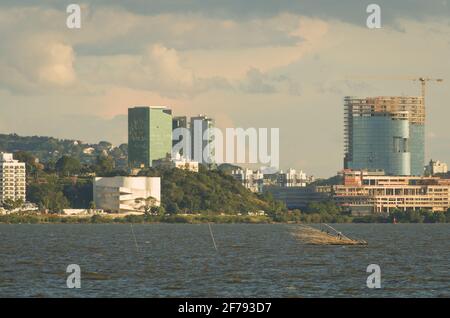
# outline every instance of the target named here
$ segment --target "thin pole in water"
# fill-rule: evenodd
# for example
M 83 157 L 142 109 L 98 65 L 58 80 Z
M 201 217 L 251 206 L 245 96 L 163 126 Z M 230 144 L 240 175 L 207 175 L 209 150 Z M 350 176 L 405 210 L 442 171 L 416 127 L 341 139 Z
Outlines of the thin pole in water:
M 139 253 L 139 250 L 136 238 L 133 227 L 133 224 L 132 223 L 130 224 L 132 233 L 134 240 L 137 253 L 138 251 Z
M 214 246 L 215 250 L 218 251 L 215 241 L 211 227 L 211 225 L 212 224 L 208 223 L 210 233 Z

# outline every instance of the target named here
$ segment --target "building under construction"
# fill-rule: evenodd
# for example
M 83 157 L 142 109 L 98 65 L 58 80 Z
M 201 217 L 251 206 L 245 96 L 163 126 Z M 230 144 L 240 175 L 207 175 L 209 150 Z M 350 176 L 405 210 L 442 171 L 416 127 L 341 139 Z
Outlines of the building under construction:
M 345 131 L 345 149 L 344 168 L 356 170 L 362 169 L 375 170 L 383 170 L 387 175 L 408 176 L 406 175 L 422 176 L 424 171 L 425 125 L 425 112 L 424 97 L 406 96 L 384 97 L 345 97 L 345 113 L 344 117 Z

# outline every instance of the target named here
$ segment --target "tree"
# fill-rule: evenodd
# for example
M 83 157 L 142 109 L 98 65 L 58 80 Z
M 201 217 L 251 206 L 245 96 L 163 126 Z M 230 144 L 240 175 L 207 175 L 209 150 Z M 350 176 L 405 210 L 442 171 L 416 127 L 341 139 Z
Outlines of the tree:
M 51 212 L 62 212 L 63 209 L 69 207 L 69 202 L 61 190 L 61 186 L 57 184 L 54 180 L 50 179 L 45 183 L 39 184 L 35 183 L 30 185 L 27 189 L 27 197 L 29 201 L 34 203 L 38 205 L 40 209 L 47 209 Z
M 425 218 L 424 219 L 423 213 L 422 211 L 408 210 L 406 214 L 407 217 L 409 222 L 414 223 L 423 223 Z
M 119 145 L 119 149 L 125 154 L 128 154 L 128 144 L 124 143 L 124 144 Z
M 94 201 L 91 201 L 89 204 L 89 210 L 92 210 L 90 211 L 96 210 L 96 205 Z
M 110 142 L 106 141 L 100 141 L 98 144 L 99 148 L 103 150 L 110 150 L 108 149 L 112 148 L 112 144 Z
M 7 211 L 11 211 L 19 208 L 23 206 L 24 203 L 22 199 L 20 199 L 14 200 L 10 198 L 6 198 L 3 202 L 2 205 Z
M 64 195 L 70 203 L 71 208 L 87 208 L 93 199 L 93 188 L 92 179 L 77 178 L 77 183 L 68 182 L 64 180 L 59 179 L 57 182 L 62 186 L 62 190 Z
M 179 213 L 180 209 L 177 203 L 175 202 L 168 202 L 170 203 L 166 204 L 166 208 L 168 213 L 173 214 Z
M 45 171 L 51 173 L 56 171 L 56 161 L 53 159 L 49 159 L 51 160 L 48 160 L 45 166 Z
M 14 158 L 20 162 L 22 162 L 26 164 L 26 172 L 27 176 L 33 175 L 37 176 L 37 173 L 42 170 L 43 170 L 43 165 L 39 163 L 38 159 L 35 156 L 28 152 L 23 151 L 19 151 L 14 153 Z
M 62 175 L 68 176 L 71 175 L 79 173 L 81 168 L 81 165 L 78 159 L 65 155 L 64 155 L 57 161 L 55 167 L 58 172 Z
M 154 206 L 152 207 L 151 208 L 151 214 L 162 216 L 165 214 L 165 210 L 163 206 Z
M 99 155 L 97 158 L 96 165 L 95 163 L 94 169 L 97 175 L 101 175 L 104 176 L 112 172 L 114 168 L 114 161 L 112 157 L 110 156 Z
M 340 207 L 336 205 L 333 201 L 328 201 L 326 202 L 311 202 L 309 203 L 306 211 L 307 213 L 328 214 L 334 215 L 342 213 Z
M 446 217 L 445 213 L 439 212 L 436 213 L 436 218 L 435 218 L 437 223 L 445 223 L 446 221 Z
M 151 212 L 153 207 L 156 205 L 157 201 L 157 199 L 151 196 L 150 196 L 146 198 L 139 198 L 135 199 L 135 203 L 140 204 L 142 204 L 141 208 L 143 208 L 145 213 L 147 214 Z

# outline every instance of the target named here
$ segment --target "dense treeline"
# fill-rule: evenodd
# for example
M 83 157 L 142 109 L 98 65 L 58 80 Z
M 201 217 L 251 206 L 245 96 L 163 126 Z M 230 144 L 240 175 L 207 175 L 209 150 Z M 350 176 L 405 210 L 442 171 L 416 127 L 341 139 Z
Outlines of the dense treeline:
M 323 223 L 395 223 L 450 223 L 450 209 L 445 212 L 434 212 L 426 210 L 406 210 L 408 211 L 394 210 L 387 215 L 381 214 L 376 214 L 365 216 L 353 216 L 347 211 L 336 205 L 332 200 L 328 202 L 311 202 L 304 211 L 296 210 L 281 213 L 277 213 L 273 216 L 273 220 L 279 222 Z
M 341 184 L 343 183 L 343 176 L 341 175 L 337 175 L 326 179 L 319 179 L 309 184 L 311 185 L 308 185 L 312 187 L 315 186 L 329 186 Z
M 395 210 L 390 212 L 388 216 L 380 215 L 373 215 L 361 217 L 355 217 L 354 220 L 355 223 L 395 223 L 393 222 L 402 223 L 450 223 L 450 208 L 445 212 L 434 212 L 427 210 L 409 210 L 405 211 Z
M 262 224 L 271 222 L 270 218 L 266 216 L 259 216 L 215 215 L 172 215 L 168 214 L 162 215 L 151 215 L 147 214 L 143 215 L 129 215 L 122 217 L 114 217 L 114 215 L 110 215 L 106 216 L 97 214 L 89 217 L 75 216 L 64 216 L 56 214 L 10 214 L 6 215 L 0 215 L 0 223 L 18 224 L 23 223 L 29 224 L 46 223 L 131 223 L 182 223 L 197 224 L 209 222 L 216 223 L 245 223 Z
M 64 155 L 76 159 L 82 163 L 94 164 L 98 155 L 107 155 L 111 157 L 117 167 L 125 167 L 127 162 L 128 148 L 127 144 L 122 144 L 117 147 L 113 147 L 111 143 L 104 141 L 94 144 L 90 144 L 75 140 L 63 139 L 59 139 L 51 137 L 35 136 L 20 136 L 16 134 L 0 134 L 0 151 L 13 153 L 20 152 L 25 152 L 30 154 L 39 159 L 40 163 L 49 163 L 54 165 L 59 158 Z
M 46 210 L 50 212 L 60 212 L 64 209 L 69 208 L 91 208 L 93 205 L 92 201 L 93 189 L 93 175 L 113 175 L 126 173 L 121 170 L 115 170 L 113 160 L 110 156 L 97 156 L 95 164 L 81 164 L 78 159 L 65 155 L 61 157 L 55 162 L 50 161 L 44 164 L 38 162 L 32 154 L 21 151 L 13 154 L 15 158 L 26 163 L 27 181 L 27 200 L 38 205 L 39 210 Z
M 344 215 L 312 212 L 307 210 L 304 212 L 297 210 L 282 213 L 278 213 L 274 216 L 222 215 L 215 213 L 189 214 L 170 214 L 166 213 L 158 215 L 145 214 L 143 215 L 128 215 L 124 217 L 114 217 L 114 215 L 72 216 L 64 216 L 57 214 L 16 214 L 0 215 L 0 223 L 85 223 L 157 223 L 161 222 L 168 223 L 203 223 L 207 222 L 218 223 L 270 223 L 274 222 L 291 223 L 384 223 L 393 223 L 393 219 L 394 215 L 388 216 L 373 215 L 364 217 L 352 217 L 348 215 Z M 398 212 L 396 218 L 401 216 L 398 223 L 450 223 L 450 211 L 431 214 L 425 211 L 419 213 L 423 217 L 417 218 L 413 216 L 418 214 L 412 211 Z
M 349 214 L 343 210 L 332 201 L 326 202 L 312 202 L 308 204 L 307 208 L 303 211 L 297 209 L 283 213 L 278 213 L 273 216 L 274 221 L 281 222 L 289 222 L 312 223 L 348 223 L 353 221 L 353 219 Z

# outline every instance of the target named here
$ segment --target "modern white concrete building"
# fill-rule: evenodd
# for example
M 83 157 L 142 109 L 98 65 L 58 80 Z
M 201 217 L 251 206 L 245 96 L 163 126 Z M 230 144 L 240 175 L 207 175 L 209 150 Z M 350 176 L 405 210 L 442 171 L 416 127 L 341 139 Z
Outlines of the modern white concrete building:
M 13 154 L 9 153 L 5 153 L 1 152 L 0 155 L 0 202 L 4 202 L 5 199 L 11 199 L 15 201 L 21 199 L 24 203 L 26 199 L 26 171 L 25 164 L 13 159 Z
M 160 206 L 161 196 L 160 177 L 129 177 L 117 176 L 115 177 L 96 177 L 94 181 L 93 192 L 94 201 L 97 209 L 102 209 L 106 212 L 124 213 L 125 212 L 144 212 L 147 205 Z

